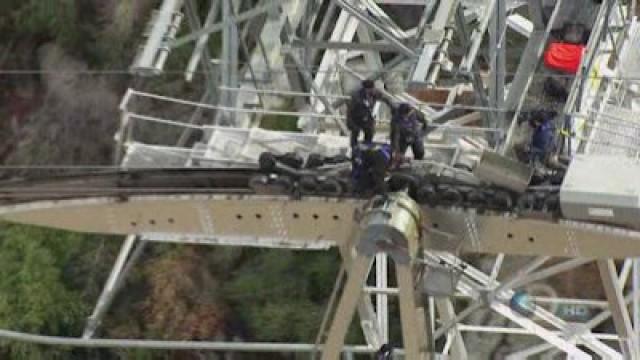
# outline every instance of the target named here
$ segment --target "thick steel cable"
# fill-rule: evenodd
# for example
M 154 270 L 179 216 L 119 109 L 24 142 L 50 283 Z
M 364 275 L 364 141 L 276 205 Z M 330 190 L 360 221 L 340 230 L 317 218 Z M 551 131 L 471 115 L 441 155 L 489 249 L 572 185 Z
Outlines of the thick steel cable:
M 86 348 L 132 348 L 147 349 L 170 350 L 198 350 L 221 351 L 254 352 L 312 352 L 315 347 L 311 344 L 275 343 L 218 342 L 192 341 L 170 341 L 148 340 L 113 339 L 85 339 L 55 336 L 38 335 L 14 331 L 0 329 L 0 338 L 7 340 L 38 344 L 43 345 L 62 346 L 66 346 Z M 372 353 L 376 350 L 365 346 L 345 346 L 344 351 L 353 353 L 368 354 Z

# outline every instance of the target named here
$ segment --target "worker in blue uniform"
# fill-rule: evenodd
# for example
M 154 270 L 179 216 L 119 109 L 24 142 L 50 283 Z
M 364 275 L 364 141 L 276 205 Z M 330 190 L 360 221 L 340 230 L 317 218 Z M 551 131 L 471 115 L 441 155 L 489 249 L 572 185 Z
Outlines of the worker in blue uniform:
M 378 101 L 384 101 L 390 108 L 394 108 L 391 100 L 380 91 L 376 89 L 372 80 L 364 80 L 361 87 L 352 93 L 349 101 L 347 113 L 347 125 L 350 131 L 350 143 L 352 148 L 357 147 L 360 132 L 364 132 L 364 143 L 371 143 L 375 132 L 375 126 L 374 107 Z
M 555 126 L 553 120 L 557 114 L 555 111 L 539 111 L 532 116 L 529 121 L 530 126 L 533 128 L 533 132 L 529 149 L 529 162 L 531 165 L 538 163 L 544 164 L 549 154 L 551 154 L 555 148 Z
M 352 153 L 352 177 L 354 188 L 356 192 L 364 195 L 381 194 L 386 192 L 386 187 L 385 178 L 388 170 L 391 164 L 392 156 L 391 148 L 388 144 L 380 143 L 372 143 L 368 144 L 360 144 L 353 148 Z
M 402 103 L 395 109 L 391 124 L 391 145 L 396 159 L 403 158 L 408 148 L 411 147 L 415 159 L 420 160 L 424 158 L 424 137 L 428 132 L 432 130 L 428 125 L 423 115 L 407 103 Z

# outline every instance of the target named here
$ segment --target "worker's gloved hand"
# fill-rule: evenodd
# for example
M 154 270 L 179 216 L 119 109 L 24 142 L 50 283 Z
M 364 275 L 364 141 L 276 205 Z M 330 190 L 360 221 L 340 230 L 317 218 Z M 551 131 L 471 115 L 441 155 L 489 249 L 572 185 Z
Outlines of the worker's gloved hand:
M 395 169 L 405 163 L 409 163 L 410 162 L 410 158 L 404 156 L 401 152 L 395 151 L 392 155 L 391 169 Z
M 402 160 L 402 154 L 396 151 L 394 151 L 392 155 L 391 168 L 391 169 L 395 169 L 396 168 L 401 164 Z

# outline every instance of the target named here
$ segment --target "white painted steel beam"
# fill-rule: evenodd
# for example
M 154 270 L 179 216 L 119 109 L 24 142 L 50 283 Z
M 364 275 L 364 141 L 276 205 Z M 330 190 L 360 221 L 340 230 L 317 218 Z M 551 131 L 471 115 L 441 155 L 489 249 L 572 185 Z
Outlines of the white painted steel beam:
M 570 270 L 590 262 L 594 260 L 590 259 L 585 259 L 580 258 L 576 259 L 573 259 L 562 262 L 561 263 L 552 265 L 546 268 L 533 273 L 531 273 L 517 280 L 513 285 L 513 287 L 519 287 L 524 286 L 531 283 L 539 281 L 557 274 L 563 272 Z
M 582 342 L 590 349 L 602 356 L 608 359 L 623 359 L 622 355 L 588 333 L 581 333 L 579 334 L 570 334 L 572 337 L 572 342 Z M 534 312 L 534 315 L 549 324 L 558 329 L 563 333 L 567 333 L 567 323 L 561 319 L 541 308 L 537 307 Z M 477 282 L 484 286 L 499 286 L 499 282 L 489 283 L 490 277 L 466 263 L 463 273 L 475 282 Z M 463 262 L 451 254 L 443 253 L 438 253 L 436 259 L 441 259 L 454 266 L 457 264 L 458 266 Z M 498 299 L 511 297 L 513 292 L 509 290 L 497 295 Z M 462 293 L 472 296 L 473 294 L 469 293 L 469 288 Z M 500 312 L 507 317 L 508 312 Z M 545 333 L 545 336 L 550 334 L 556 336 L 552 333 Z M 497 300 L 491 303 L 500 303 Z M 530 328 L 530 330 L 535 331 L 535 328 Z M 460 285 L 465 285 L 461 281 Z M 595 325 L 586 328 L 589 329 Z
M 458 322 L 449 332 L 449 337 L 452 337 L 452 344 L 450 352 L 450 355 L 453 359 L 464 360 L 468 359 L 468 355 L 461 332 L 461 329 Z M 446 323 L 453 321 L 456 316 L 452 301 L 448 298 L 436 298 L 435 303 L 439 317 Z
M 532 332 L 537 336 L 556 347 L 567 353 L 570 359 L 579 359 L 584 360 L 591 359 L 591 357 L 568 341 L 561 338 L 532 320 L 524 317 L 514 311 L 506 305 L 499 301 L 492 301 L 489 305 L 494 311 L 522 327 Z M 461 281 L 459 284 L 459 290 L 463 293 L 470 295 L 474 292 L 473 288 L 469 285 Z
M 640 355 L 637 348 L 637 340 L 633 336 L 634 332 L 629 313 L 622 292 L 622 288 L 619 282 L 615 265 L 613 260 L 598 260 L 597 263 L 600 274 L 609 305 L 616 330 L 621 339 L 620 343 L 626 359 L 637 359 Z
M 485 85 L 480 73 L 478 66 L 474 58 L 470 65 L 471 73 L 466 75 L 471 79 L 474 91 L 482 106 L 488 109 L 489 105 L 489 100 L 485 89 Z M 464 10 L 461 6 L 456 11 L 455 18 L 457 27 L 457 31 L 463 46 L 468 47 L 472 45 L 471 36 L 468 32 L 465 20 Z M 491 117 L 489 112 L 481 112 L 484 119 L 485 126 L 489 125 Z
M 347 280 L 345 284 L 329 330 L 326 342 L 323 347 L 322 356 L 322 360 L 338 360 L 344 345 L 344 341 L 348 328 L 351 323 L 361 296 L 363 286 L 366 284 L 366 279 L 372 264 L 373 258 L 356 254 L 352 260 L 348 270 Z
M 491 271 L 490 278 L 489 282 L 492 283 L 497 280 L 497 278 L 501 269 L 503 261 L 504 261 L 505 254 L 501 253 L 497 255 L 497 256 Z
M 331 70 L 339 63 L 344 61 L 343 57 L 348 51 L 327 49 L 322 58 L 316 75 L 313 84 L 319 90 L 311 93 L 326 93 L 325 86 L 329 80 L 336 75 Z M 359 24 L 358 20 L 350 15 L 347 11 L 341 10 L 336 22 L 329 41 L 334 42 L 349 42 L 353 41 L 355 35 Z M 320 122 L 310 117 L 305 116 L 301 116 L 298 122 L 298 127 L 308 132 L 315 132 L 320 126 Z M 313 111 L 317 113 L 324 113 L 327 109 L 325 104 L 314 97 L 311 102 Z
M 207 33 L 198 38 L 194 49 L 186 69 L 185 72 L 185 79 L 187 82 L 191 82 L 198 65 L 198 63 L 207 64 L 207 68 L 211 66 L 210 62 L 211 58 L 208 53 L 208 49 L 206 46 L 208 42 L 210 34 Z M 210 9 L 202 27 L 208 27 L 214 22 L 219 12 L 220 7 L 218 1 L 211 1 Z M 202 56 L 204 53 L 204 61 L 201 63 Z M 200 30 L 200 25 L 196 30 Z M 208 72 L 210 69 L 204 69 Z
M 427 360 L 431 359 L 428 349 L 425 316 L 425 310 L 417 301 L 420 297 L 416 296 L 414 278 L 410 266 L 404 265 L 396 264 L 396 272 L 398 287 L 400 292 L 399 300 L 403 342 L 406 355 L 408 359 Z
M 137 240 L 137 235 L 129 235 L 123 242 L 119 254 L 96 304 L 92 314 L 88 317 L 86 325 L 83 332 L 82 338 L 87 339 L 92 338 L 100 324 L 104 315 L 108 310 L 117 291 L 125 276 L 124 269 L 130 254 Z
M 479 26 L 475 29 L 470 36 L 470 45 L 466 54 L 460 64 L 460 68 L 462 72 L 470 73 L 476 58 L 485 33 L 486 33 L 490 21 L 494 14 L 495 4 L 496 0 L 488 0 L 486 3 L 481 17 Z
M 633 259 L 625 259 L 623 263 L 622 269 L 618 277 L 619 284 L 621 289 L 624 289 L 629 277 L 631 274 L 633 263 Z
M 199 30 L 191 33 L 190 34 L 179 38 L 169 43 L 170 48 L 175 48 L 190 42 L 195 41 L 202 37 L 204 35 L 211 34 L 215 32 L 223 31 L 225 27 L 229 26 L 224 21 L 220 23 L 216 23 L 206 26 Z M 264 14 L 280 6 L 281 0 L 273 0 L 264 5 L 256 7 L 243 13 L 237 14 L 233 20 L 234 23 L 238 24 L 252 19 L 257 16 Z
M 540 344 L 536 345 L 530 347 L 510 354 L 504 360 L 518 360 L 527 359 L 532 356 L 537 355 L 550 350 L 554 349 L 553 345 L 545 342 Z
M 346 124 L 340 119 L 342 118 L 331 105 L 330 101 L 326 98 L 321 96 L 317 96 L 313 99 L 320 102 L 324 105 L 324 111 L 333 117 L 334 122 L 341 131 L 341 134 L 348 134 L 349 131 Z M 309 73 L 303 69 L 304 65 L 301 60 L 295 56 L 291 56 L 294 62 L 298 68 L 303 70 L 301 74 L 305 81 L 314 93 L 319 94 L 323 91 L 315 85 L 314 79 L 312 79 Z
M 506 31 L 506 0 L 495 0 L 495 8 L 493 9 L 489 27 L 489 63 L 490 67 L 489 72 L 489 93 L 490 107 L 496 109 L 492 115 L 493 127 L 503 129 L 505 128 L 505 114 L 503 110 L 505 103 L 506 65 L 506 54 L 507 50 Z
M 535 259 L 531 261 L 521 268 L 520 268 L 513 274 L 508 277 L 502 281 L 502 284 L 495 289 L 496 293 L 512 289 L 518 282 L 523 277 L 529 274 L 534 271 L 541 266 L 551 258 L 547 256 L 543 256 Z
M 528 38 L 529 38 L 534 30 L 534 25 L 531 21 L 519 14 L 514 14 L 509 16 L 508 16 L 506 21 L 508 26 L 520 34 Z
M 378 308 L 374 309 L 371 297 L 366 294 L 366 296 L 361 295 L 357 307 L 361 327 L 363 334 L 368 346 L 375 348 L 378 348 L 385 343 L 384 336 L 385 329 L 381 326 L 379 321 L 381 316 L 387 315 Z M 353 255 L 351 249 L 352 244 L 350 243 L 340 247 L 340 252 L 345 269 L 347 269 L 347 274 L 352 265 Z M 353 240 L 357 239 L 353 236 L 358 233 L 359 229 L 354 228 L 351 236 L 349 236 Z M 324 331 L 327 329 L 322 329 L 319 331 Z M 329 306 L 333 306 L 331 302 Z M 326 334 L 319 334 L 322 336 Z
M 289 44 L 293 47 L 303 48 L 305 47 L 319 49 L 348 50 L 353 51 L 378 52 L 389 52 L 394 50 L 393 46 L 387 43 L 379 42 L 344 42 L 322 41 L 305 40 L 295 39 Z
M 435 18 L 431 24 L 430 29 L 426 31 L 424 35 L 425 39 L 421 39 L 424 44 L 421 51 L 415 66 L 413 72 L 410 76 L 410 81 L 418 83 L 425 82 L 430 71 L 435 54 L 441 46 L 443 41 L 447 39 L 446 28 L 458 6 L 458 0 L 441 1 L 436 11 Z
M 222 0 L 222 13 L 224 26 L 223 33 L 222 56 L 225 61 L 221 64 L 222 68 L 220 72 L 222 80 L 222 84 L 229 87 L 237 87 L 239 82 L 238 70 L 239 52 L 239 31 L 235 19 L 233 7 L 235 5 L 233 0 Z M 216 112 L 216 125 L 236 125 L 236 112 Z M 223 93 L 221 97 L 221 102 L 224 106 L 231 107 L 235 107 L 236 94 L 232 93 Z
M 388 298 L 388 294 L 379 293 L 375 295 L 376 303 L 376 314 L 378 323 L 378 327 L 380 331 L 380 339 L 383 344 L 389 342 L 389 319 Z M 388 255 L 384 253 L 380 253 L 375 256 L 376 276 L 375 275 L 376 287 L 386 289 L 388 286 Z
M 471 332 L 490 333 L 497 334 L 520 335 L 534 335 L 533 333 L 527 330 L 522 328 L 510 327 L 488 326 L 478 325 L 462 324 L 458 324 L 457 327 L 461 332 Z M 589 335 L 601 340 L 612 341 L 618 341 L 619 339 L 618 334 L 600 333 L 594 333 Z M 558 331 L 553 331 L 554 334 L 561 336 L 566 335 Z M 549 345 L 549 349 L 554 347 L 552 345 L 546 344 L 544 345 Z
M 401 53 L 408 57 L 413 57 L 416 55 L 415 51 L 406 45 L 395 35 L 391 32 L 373 21 L 360 9 L 351 2 L 344 0 L 334 0 L 340 7 L 368 26 L 378 34 L 388 41 Z
M 376 53 L 366 52 L 364 55 L 366 64 L 369 69 L 382 70 L 383 68 L 383 64 L 380 53 Z M 375 37 L 372 30 L 367 27 L 362 23 L 360 23 L 357 29 L 357 33 L 360 43 L 370 43 L 374 41 Z M 357 48 L 353 49 L 357 51 Z
M 409 33 L 400 28 L 383 9 L 379 7 L 375 0 L 355 0 L 361 2 L 367 11 L 375 17 L 375 20 L 379 21 L 390 33 L 397 37 L 402 39 L 406 39 L 410 37 Z
M 142 48 L 142 52 L 137 56 L 131 69 L 134 72 L 142 74 L 156 74 L 160 72 L 162 67 L 158 67 L 158 59 L 164 51 L 165 60 L 168 49 L 164 49 L 165 45 L 165 38 L 167 34 L 171 29 L 174 19 L 175 14 L 179 12 L 183 5 L 183 0 L 163 0 L 160 8 L 154 20 L 148 37 Z

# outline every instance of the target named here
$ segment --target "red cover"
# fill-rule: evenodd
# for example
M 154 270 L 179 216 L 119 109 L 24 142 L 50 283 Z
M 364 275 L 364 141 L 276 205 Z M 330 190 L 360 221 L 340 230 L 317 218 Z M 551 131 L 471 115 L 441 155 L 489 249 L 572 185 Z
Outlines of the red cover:
M 549 68 L 574 74 L 578 71 L 581 62 L 583 51 L 585 47 L 584 45 L 565 43 L 551 43 L 548 47 L 544 55 L 544 64 Z

